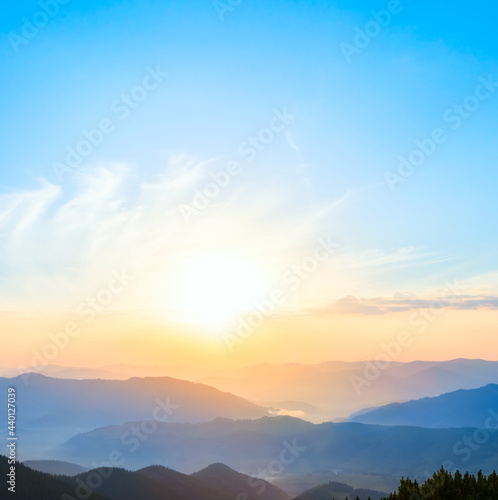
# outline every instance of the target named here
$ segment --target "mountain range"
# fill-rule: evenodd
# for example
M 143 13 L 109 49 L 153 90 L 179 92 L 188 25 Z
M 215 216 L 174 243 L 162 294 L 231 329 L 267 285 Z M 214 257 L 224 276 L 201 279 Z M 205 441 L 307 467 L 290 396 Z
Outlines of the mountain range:
M 20 500 L 51 500 L 57 499 L 68 500 L 82 499 L 89 500 L 228 500 L 241 499 L 243 495 L 257 494 L 259 500 L 290 500 L 290 496 L 282 490 L 263 480 L 251 477 L 237 472 L 222 464 L 214 464 L 192 475 L 187 475 L 159 466 L 152 466 L 133 472 L 120 468 L 99 468 L 74 476 L 56 476 L 36 471 L 22 464 L 16 464 L 17 479 L 15 499 Z M 0 474 L 5 478 L 8 468 L 8 459 L 0 454 Z M 1 489 L 0 498 L 4 498 L 4 488 Z
M 194 424 L 161 423 L 151 436 L 134 437 L 133 430 L 140 429 L 140 423 L 106 427 L 78 435 L 52 450 L 52 458 L 71 461 L 87 466 L 105 462 L 112 453 L 119 452 L 126 468 L 137 469 L 154 462 L 189 474 L 216 462 L 223 462 L 244 473 L 262 475 L 268 480 L 282 474 L 320 473 L 334 471 L 357 474 L 420 475 L 438 469 L 441 465 L 464 466 L 466 470 L 490 472 L 496 467 L 496 451 L 498 447 L 498 433 L 486 432 L 486 438 L 476 449 L 472 450 L 464 438 L 477 436 L 475 428 L 449 429 L 430 429 L 418 427 L 372 425 L 353 423 L 335 423 L 313 424 L 291 417 L 266 417 L 256 420 L 240 420 L 216 419 L 210 422 Z
M 17 476 L 15 498 L 19 500 L 52 500 L 56 499 L 67 500 L 85 499 L 90 500 L 247 500 L 254 498 L 261 500 L 292 500 L 291 496 L 281 489 L 262 479 L 242 474 L 221 463 L 215 463 L 195 473 L 188 475 L 157 465 L 144 468 L 134 472 L 119 468 L 99 468 L 72 476 L 54 475 L 36 471 L 23 464 L 16 464 Z M 373 490 L 355 489 L 345 484 L 334 482 L 329 483 L 303 492 L 294 500 L 327 500 L 331 498 L 342 500 L 347 496 L 353 498 L 358 494 L 362 500 L 380 500 L 388 494 Z M 6 474 L 8 466 L 8 459 L 0 454 L 0 474 Z M 0 498 L 4 498 L 2 490 Z
M 457 359 L 443 362 L 419 361 L 404 363 L 393 361 L 379 369 L 375 361 L 355 362 L 328 362 L 317 364 L 278 364 L 266 363 L 234 369 L 208 369 L 180 367 L 113 365 L 96 368 L 75 368 L 52 365 L 33 367 L 33 371 L 55 378 L 78 379 L 116 379 L 125 380 L 131 377 L 176 378 L 210 386 L 264 406 L 268 404 L 276 409 L 276 413 L 292 415 L 317 423 L 344 418 L 361 410 L 396 402 L 404 402 L 425 397 L 432 397 L 460 389 L 473 389 L 492 383 L 498 384 L 498 362 L 481 360 Z M 4 370 L 3 375 L 11 378 L 19 373 L 15 370 Z
M 38 374 L 30 374 L 26 380 L 26 375 L 13 378 L 0 378 L 0 393 L 7 393 L 7 387 L 16 387 L 19 394 L 18 403 L 18 426 L 23 429 L 26 444 L 23 448 L 24 459 L 42 459 L 47 448 L 63 442 L 76 434 L 107 425 L 121 424 L 125 422 L 150 419 L 166 420 L 172 422 L 197 422 L 208 421 L 218 417 L 241 419 L 259 418 L 269 414 L 268 410 L 258 406 L 241 398 L 208 386 L 167 377 L 155 378 L 134 378 L 127 380 L 70 380 L 53 378 Z M 28 381 L 26 386 L 24 380 Z
M 121 495 L 145 485 L 153 498 L 166 478 L 172 484 L 202 480 L 205 492 L 229 479 L 222 489 L 234 493 L 233 487 L 247 480 L 245 475 L 256 476 L 283 487 L 294 496 L 300 494 L 303 500 L 343 495 L 353 496 L 370 489 L 372 498 L 378 498 L 403 476 L 423 477 L 444 465 L 449 469 L 491 472 L 495 467 L 498 444 L 498 386 L 498 363 L 478 360 L 456 360 L 447 362 L 392 363 L 387 369 L 374 372 L 371 364 L 332 362 L 318 365 L 266 364 L 232 370 L 216 370 L 207 374 L 177 367 L 173 370 L 204 382 L 194 382 L 166 376 L 122 379 L 63 379 L 57 366 L 48 367 L 47 371 L 60 377 L 31 373 L 0 379 L 0 391 L 5 393 L 11 385 L 17 388 L 17 423 L 22 432 L 23 446 L 19 448 L 20 457 L 31 469 L 60 475 L 57 479 L 67 484 L 88 477 L 88 470 L 102 467 L 113 470 L 119 481 L 113 486 L 112 480 L 96 492 L 103 497 L 114 498 L 120 484 L 128 484 Z M 358 394 L 352 381 L 362 377 L 364 391 Z M 327 418 L 345 413 L 348 408 L 355 408 L 349 417 Z M 437 391 L 455 385 L 465 387 L 450 391 Z M 255 492 L 251 490 L 238 500 L 248 500 Z M 129 367 L 120 365 L 114 369 L 123 374 Z M 195 497 L 181 497 L 181 487 L 173 496 L 186 499 Z M 77 368 L 79 375 L 87 375 L 87 369 Z M 349 476 L 355 489 L 344 483 Z M 151 371 L 161 371 L 162 367 L 150 367 Z M 474 388 L 482 379 L 486 383 Z M 409 399 L 410 394 L 423 395 Z

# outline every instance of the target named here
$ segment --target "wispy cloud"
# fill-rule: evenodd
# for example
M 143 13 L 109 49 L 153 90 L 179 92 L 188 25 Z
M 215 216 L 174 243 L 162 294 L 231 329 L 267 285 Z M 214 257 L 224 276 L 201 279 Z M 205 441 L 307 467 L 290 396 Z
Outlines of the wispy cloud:
M 339 198 L 333 201 L 326 206 L 319 210 L 315 212 L 315 218 L 319 218 L 329 214 L 342 205 L 350 198 L 354 191 L 349 190 L 343 195 Z
M 96 292 L 112 270 L 126 268 L 140 277 L 123 298 L 119 306 L 137 309 L 166 307 L 171 296 L 168 284 L 179 260 L 213 250 L 240 251 L 261 267 L 275 286 L 280 286 L 283 272 L 301 264 L 312 249 L 318 237 L 332 237 L 339 247 L 334 256 L 295 296 L 295 310 L 329 301 L 331 305 L 314 311 L 326 314 L 356 312 L 374 314 L 423 306 L 423 302 L 410 302 L 407 298 L 385 299 L 356 299 L 352 297 L 383 295 L 391 290 L 388 276 L 412 268 L 411 273 L 418 276 L 417 270 L 449 260 L 447 256 L 432 253 L 422 248 L 373 249 L 348 247 L 333 238 L 329 222 L 322 215 L 334 215 L 334 209 L 353 202 L 362 191 L 349 191 L 323 209 L 302 211 L 295 204 L 296 186 L 276 186 L 269 183 L 251 187 L 237 179 L 189 225 L 179 211 L 180 204 L 189 202 L 200 187 L 211 181 L 210 172 L 224 165 L 216 159 L 201 160 L 184 154 L 171 156 L 163 171 L 143 179 L 140 169 L 117 163 L 93 166 L 87 169 L 89 176 L 74 176 L 62 188 L 41 180 L 39 188 L 0 195 L 0 256 L 0 308 L 6 309 L 15 302 L 23 307 L 74 308 L 77 302 Z M 482 290 L 479 295 L 453 306 L 463 308 L 494 307 L 494 292 Z
M 493 310 L 498 310 L 498 297 L 494 296 L 480 296 L 463 295 L 459 296 L 448 296 L 443 299 L 440 297 L 427 298 L 421 299 L 408 297 L 396 296 L 391 299 L 380 298 L 373 298 L 369 299 L 352 296 L 347 296 L 340 299 L 333 303 L 320 308 L 309 308 L 308 312 L 320 314 L 350 314 L 379 315 L 397 312 L 403 312 L 421 309 L 445 308 L 459 310 L 480 310 L 484 309 Z
M 269 268 L 285 261 L 295 262 L 295 253 L 315 241 L 313 217 L 305 214 L 297 231 L 292 210 L 292 189 L 281 188 L 276 193 L 273 186 L 260 187 L 255 200 L 253 190 L 242 189 L 236 181 L 190 224 L 186 224 L 179 210 L 180 204 L 190 202 L 197 189 L 211 179 L 208 174 L 216 165 L 217 159 L 199 160 L 187 155 L 173 155 L 162 173 L 142 178 L 138 169 L 121 164 L 96 165 L 86 170 L 89 175 L 72 177 L 62 188 L 42 180 L 38 189 L 0 195 L 0 234 L 7 235 L 0 247 L 0 268 L 3 278 L 0 288 L 0 300 L 3 305 L 17 300 L 24 304 L 50 305 L 74 307 L 75 303 L 94 291 L 111 270 L 123 267 L 139 272 L 141 289 L 129 300 L 137 307 L 146 302 L 158 302 L 152 306 L 166 305 L 168 276 L 181 256 L 217 248 L 243 248 L 257 260 L 267 263 Z

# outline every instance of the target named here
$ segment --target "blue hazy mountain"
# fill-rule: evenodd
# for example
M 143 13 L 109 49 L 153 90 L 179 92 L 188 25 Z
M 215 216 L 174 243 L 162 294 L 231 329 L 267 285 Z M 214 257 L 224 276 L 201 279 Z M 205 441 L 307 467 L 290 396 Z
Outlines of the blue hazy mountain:
M 55 460 L 28 460 L 23 462 L 23 464 L 33 470 L 54 475 L 76 476 L 77 475 L 88 471 L 89 469 L 73 463 Z
M 489 384 L 478 389 L 460 390 L 444 394 L 438 397 L 424 398 L 403 403 L 395 403 L 373 409 L 360 415 L 352 416 L 348 421 L 369 424 L 415 426 L 434 428 L 447 428 L 470 427 L 484 428 L 498 426 L 498 384 Z
M 218 417 L 241 419 L 259 418 L 268 414 L 267 410 L 236 396 L 205 385 L 166 377 L 152 378 L 134 378 L 127 380 L 70 380 L 47 377 L 39 374 L 32 374 L 11 378 L 0 378 L 0 393 L 7 393 L 7 387 L 14 386 L 18 390 L 18 426 L 22 429 L 24 440 L 22 459 L 46 459 L 45 450 L 82 432 L 108 425 L 120 424 L 131 421 L 157 418 L 175 422 L 197 422 L 208 421 Z
M 208 423 L 190 424 L 165 423 L 159 425 L 153 434 L 143 440 L 132 433 L 140 428 L 140 422 L 102 428 L 78 435 L 52 451 L 53 458 L 71 461 L 87 466 L 93 462 L 105 461 L 113 451 L 120 451 L 125 468 L 137 469 L 154 462 L 186 473 L 195 472 L 213 463 L 222 462 L 246 474 L 255 474 L 268 469 L 268 464 L 282 455 L 285 459 L 285 474 L 321 473 L 335 470 L 343 473 L 423 476 L 426 472 L 437 470 L 443 463 L 447 468 L 460 467 L 475 473 L 480 469 L 490 473 L 496 466 L 496 451 L 498 447 L 498 432 L 486 432 L 486 439 L 473 428 L 449 429 L 430 429 L 417 427 L 368 425 L 355 423 L 334 423 L 314 424 L 290 417 L 266 417 L 261 419 L 236 421 L 218 418 Z M 475 439 L 470 446 L 465 439 Z M 476 438 L 480 443 L 476 449 Z

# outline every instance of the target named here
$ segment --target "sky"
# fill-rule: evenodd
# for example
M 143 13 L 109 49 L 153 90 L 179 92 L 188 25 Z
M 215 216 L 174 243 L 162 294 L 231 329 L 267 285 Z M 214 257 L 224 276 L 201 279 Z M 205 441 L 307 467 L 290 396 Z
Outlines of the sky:
M 273 1 L 44 1 L 7 4 L 0 20 L 2 76 L 0 83 L 2 154 L 0 161 L 0 311 L 4 335 L 13 335 L 9 349 L 0 355 L 1 366 L 51 363 L 83 366 L 115 363 L 238 365 L 265 361 L 310 363 L 336 359 L 350 360 L 373 359 L 403 331 L 412 336 L 397 359 L 498 358 L 498 348 L 493 340 L 498 310 L 496 122 L 498 107 L 498 42 L 494 32 L 498 8 L 493 2 L 454 2 L 450 7 L 426 1 Z

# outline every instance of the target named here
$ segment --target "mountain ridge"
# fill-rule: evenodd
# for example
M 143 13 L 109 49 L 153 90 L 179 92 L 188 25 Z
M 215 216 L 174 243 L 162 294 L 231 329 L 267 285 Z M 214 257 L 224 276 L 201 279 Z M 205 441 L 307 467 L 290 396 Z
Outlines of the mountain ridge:
M 491 417 L 498 423 L 498 384 L 491 383 L 476 389 L 461 389 L 445 393 L 435 397 L 427 397 L 400 403 L 393 403 L 351 416 L 347 421 L 367 424 L 390 425 L 408 425 L 431 428 L 457 428 L 468 427 L 485 428 Z

